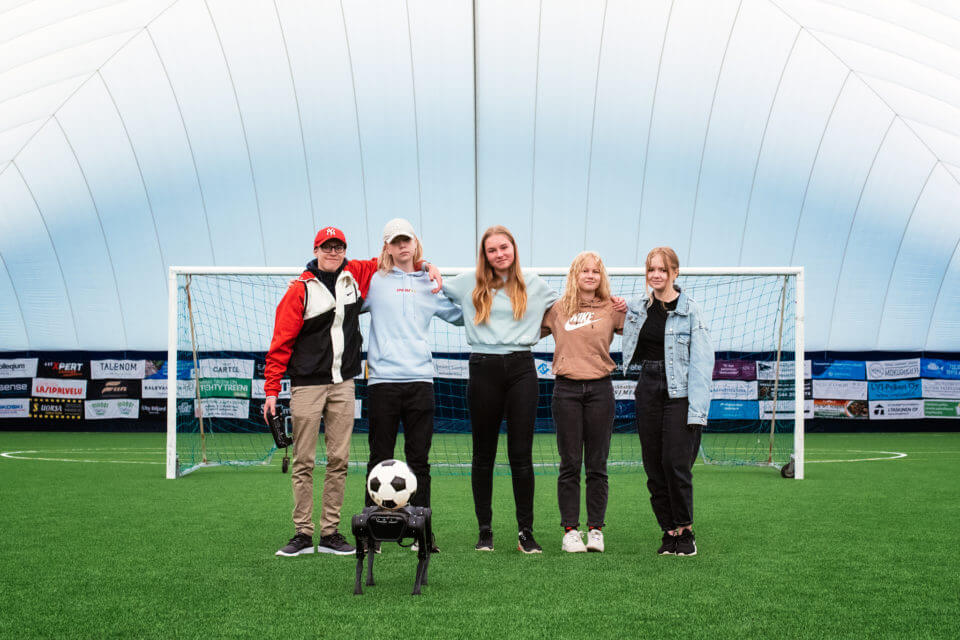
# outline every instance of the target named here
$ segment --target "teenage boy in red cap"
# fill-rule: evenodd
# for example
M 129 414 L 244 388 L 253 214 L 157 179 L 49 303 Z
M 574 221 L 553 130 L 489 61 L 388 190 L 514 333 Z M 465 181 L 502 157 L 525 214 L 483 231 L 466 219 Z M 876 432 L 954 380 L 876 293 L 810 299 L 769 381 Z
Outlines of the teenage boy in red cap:
M 345 259 L 347 245 L 344 233 L 335 227 L 325 227 L 317 233 L 314 243 L 314 258 L 296 282 L 287 291 L 277 307 L 273 339 L 266 357 L 264 418 L 266 422 L 275 413 L 281 378 L 286 371 L 291 380 L 291 411 L 293 422 L 294 455 L 292 471 L 295 535 L 276 555 L 291 556 L 313 553 L 313 474 L 321 417 L 324 423 L 327 460 L 324 481 L 318 552 L 347 556 L 356 551 L 338 530 L 349 457 L 349 449 L 354 419 L 354 377 L 361 373 L 361 338 L 358 316 L 371 279 L 377 268 L 377 259 L 358 261 Z M 438 287 L 442 284 L 437 269 L 425 263 Z

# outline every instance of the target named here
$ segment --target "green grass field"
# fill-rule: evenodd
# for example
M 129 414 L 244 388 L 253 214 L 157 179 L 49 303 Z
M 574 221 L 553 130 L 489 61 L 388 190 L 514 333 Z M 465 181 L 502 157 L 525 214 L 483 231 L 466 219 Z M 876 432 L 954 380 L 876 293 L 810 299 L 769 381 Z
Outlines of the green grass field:
M 0 637 L 107 637 L 538 638 L 865 637 L 960 638 L 960 519 L 960 434 L 809 434 L 807 480 L 785 481 L 771 468 L 704 466 L 695 467 L 697 558 L 657 557 L 659 533 L 649 507 L 643 471 L 612 474 L 604 554 L 561 554 L 555 475 L 537 476 L 536 535 L 546 551 L 538 557 L 518 553 L 509 477 L 495 478 L 495 553 L 475 553 L 476 530 L 467 475 L 438 476 L 433 483 L 434 526 L 442 552 L 431 561 L 429 583 L 419 598 L 410 596 L 416 562 L 414 553 L 388 544 L 376 562 L 377 585 L 352 595 L 355 558 L 316 555 L 287 559 L 272 555 L 292 534 L 290 478 L 280 473 L 278 456 L 269 467 L 201 469 L 177 481 L 163 479 L 162 434 L 0 433 L 0 533 Z M 342 532 L 348 533 L 349 517 L 361 507 L 362 474 L 350 473 Z

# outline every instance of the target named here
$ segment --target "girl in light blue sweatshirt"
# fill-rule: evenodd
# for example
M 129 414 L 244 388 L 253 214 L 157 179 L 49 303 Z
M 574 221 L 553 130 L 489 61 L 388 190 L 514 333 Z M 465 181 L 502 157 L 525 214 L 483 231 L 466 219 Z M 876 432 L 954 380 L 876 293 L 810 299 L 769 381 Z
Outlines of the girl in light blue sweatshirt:
M 463 315 L 459 307 L 445 297 L 432 293 L 434 286 L 427 272 L 414 268 L 422 259 L 422 249 L 411 224 L 402 218 L 387 222 L 383 232 L 383 251 L 362 308 L 372 314 L 368 341 L 368 404 L 370 457 L 367 474 L 381 461 L 393 458 L 400 422 L 404 427 L 404 450 L 407 463 L 417 478 L 417 490 L 411 502 L 416 506 L 430 507 L 429 451 L 433 433 L 434 399 L 433 385 L 434 369 L 428 337 L 432 318 L 436 316 L 452 324 L 463 325 Z M 367 494 L 367 504 L 373 504 Z

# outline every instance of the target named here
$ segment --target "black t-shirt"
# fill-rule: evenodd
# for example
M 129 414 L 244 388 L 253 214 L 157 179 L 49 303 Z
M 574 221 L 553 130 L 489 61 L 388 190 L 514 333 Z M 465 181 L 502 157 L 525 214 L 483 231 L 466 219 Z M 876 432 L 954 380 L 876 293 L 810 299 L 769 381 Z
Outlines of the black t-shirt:
M 676 309 L 679 297 L 668 303 L 664 303 L 654 297 L 652 304 L 647 307 L 647 317 L 640 330 L 638 340 L 628 371 L 630 373 L 638 374 L 640 370 L 640 364 L 645 360 L 665 360 L 664 341 L 665 326 L 668 312 Z

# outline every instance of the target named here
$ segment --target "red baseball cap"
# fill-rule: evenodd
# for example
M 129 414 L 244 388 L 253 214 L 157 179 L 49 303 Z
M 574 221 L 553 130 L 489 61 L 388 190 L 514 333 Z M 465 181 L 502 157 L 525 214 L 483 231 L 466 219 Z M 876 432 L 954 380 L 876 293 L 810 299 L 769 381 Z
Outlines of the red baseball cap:
M 345 235 L 341 230 L 334 227 L 327 227 L 320 229 L 315 238 L 314 245 L 315 249 L 324 243 L 330 240 L 339 240 L 345 245 L 347 244 Z

